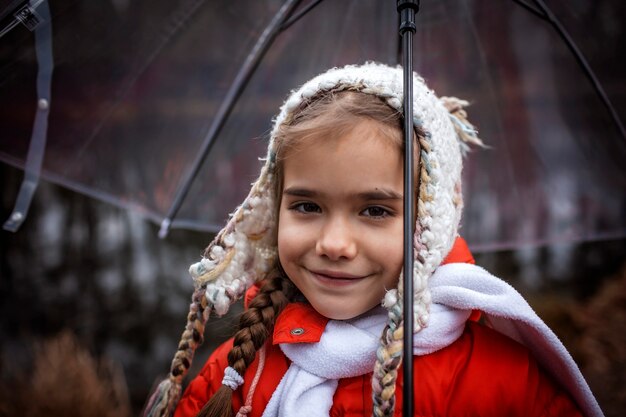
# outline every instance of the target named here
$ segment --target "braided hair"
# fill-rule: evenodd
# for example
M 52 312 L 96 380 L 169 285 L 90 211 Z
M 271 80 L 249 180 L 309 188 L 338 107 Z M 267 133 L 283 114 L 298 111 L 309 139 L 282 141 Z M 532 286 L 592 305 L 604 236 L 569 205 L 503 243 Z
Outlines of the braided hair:
M 294 285 L 282 273 L 272 278 L 266 280 L 260 291 L 251 301 L 248 308 L 240 317 L 239 328 L 234 337 L 233 347 L 228 354 L 228 360 L 229 366 L 235 369 L 239 375 L 243 375 L 250 364 L 255 358 L 257 352 L 264 344 L 273 330 L 275 319 L 297 292 Z M 232 417 L 232 399 L 233 389 L 223 384 L 196 416 L 201 417 Z

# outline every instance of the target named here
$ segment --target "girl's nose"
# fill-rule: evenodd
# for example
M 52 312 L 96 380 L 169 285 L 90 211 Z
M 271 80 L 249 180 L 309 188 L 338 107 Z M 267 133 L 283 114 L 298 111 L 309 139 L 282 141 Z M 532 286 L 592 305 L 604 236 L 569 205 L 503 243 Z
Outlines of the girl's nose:
M 353 233 L 345 220 L 335 220 L 326 223 L 321 230 L 316 243 L 316 252 L 318 256 L 324 256 L 331 260 L 335 261 L 343 259 L 347 260 L 352 259 L 357 255 L 357 243 Z

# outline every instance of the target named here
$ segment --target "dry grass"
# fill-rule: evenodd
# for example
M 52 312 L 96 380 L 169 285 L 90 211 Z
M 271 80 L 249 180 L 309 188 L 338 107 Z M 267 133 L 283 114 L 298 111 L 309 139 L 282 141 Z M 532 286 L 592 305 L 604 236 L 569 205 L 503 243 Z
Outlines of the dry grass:
M 594 391 L 607 416 L 622 416 L 626 406 L 626 266 L 618 275 L 606 283 L 603 287 L 593 298 L 584 309 L 575 314 L 575 321 L 582 327 L 581 335 L 576 344 L 576 353 L 581 359 L 581 367 Z
M 578 364 L 607 417 L 621 417 L 626 409 L 626 264 L 619 273 L 605 280 L 603 286 L 584 304 L 578 304 L 564 297 L 546 295 L 539 300 L 535 300 L 534 306 L 539 314 L 559 336 Z
M 0 387 L 0 416 L 26 416 L 107 417 L 125 417 L 131 415 L 126 383 L 120 367 L 109 361 L 94 359 L 88 351 L 80 346 L 72 334 L 67 331 L 34 347 L 33 371 L 15 375 L 7 381 L 2 381 Z M 5 363 L 7 358 L 2 358 Z

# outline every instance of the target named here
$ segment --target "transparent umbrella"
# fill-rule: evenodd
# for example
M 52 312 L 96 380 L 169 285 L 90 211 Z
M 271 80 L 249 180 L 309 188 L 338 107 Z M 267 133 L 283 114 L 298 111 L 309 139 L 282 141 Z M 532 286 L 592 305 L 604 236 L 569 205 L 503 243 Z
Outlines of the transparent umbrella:
M 42 156 L 41 177 L 107 202 L 138 211 L 158 224 L 171 217 L 171 227 L 218 231 L 236 204 L 240 203 L 257 173 L 271 119 L 290 89 L 329 67 L 372 60 L 399 64 L 399 42 L 395 3 L 366 0 L 300 2 L 290 14 L 292 18 L 311 7 L 298 21 L 277 27 L 276 35 L 243 88 L 205 158 L 199 158 L 211 129 L 242 67 L 285 3 L 277 0 L 235 1 L 126 1 L 42 0 L 38 2 L 2 1 L 0 53 L 0 161 L 22 168 L 28 165 L 28 149 L 33 143 L 37 114 L 44 112 L 47 118 L 46 143 Z M 414 42 L 414 67 L 440 95 L 453 95 L 470 100 L 469 116 L 490 148 L 470 153 L 464 166 L 466 205 L 462 233 L 475 251 L 518 247 L 524 245 L 623 237 L 626 233 L 626 177 L 622 161 L 626 159 L 626 141 L 616 123 L 626 115 L 625 66 L 618 53 L 626 37 L 626 7 L 620 3 L 583 1 L 572 4 L 550 4 L 552 11 L 586 59 L 615 110 L 610 112 L 561 36 L 548 21 L 541 2 L 446 0 L 422 4 Z M 51 72 L 49 101 L 42 104 L 36 83 L 42 78 L 41 42 L 36 42 L 37 20 L 46 21 L 42 7 L 50 7 Z M 171 209 L 187 182 L 191 185 L 178 210 Z M 15 14 L 30 3 L 33 13 Z M 203 159 L 196 174 L 191 171 L 196 159 Z

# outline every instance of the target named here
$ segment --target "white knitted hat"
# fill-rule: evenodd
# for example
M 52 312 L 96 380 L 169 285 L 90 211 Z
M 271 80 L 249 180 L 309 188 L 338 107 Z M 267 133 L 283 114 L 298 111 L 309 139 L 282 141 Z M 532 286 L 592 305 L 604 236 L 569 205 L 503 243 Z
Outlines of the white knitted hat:
M 338 92 L 344 90 L 356 91 L 377 96 L 385 101 L 393 108 L 402 112 L 403 94 L 403 69 L 367 62 L 365 65 L 332 69 L 312 79 L 291 93 L 274 122 L 267 155 L 259 177 L 244 202 L 235 211 L 227 224 L 208 247 L 202 260 L 189 268 L 196 284 L 188 320 L 171 367 L 169 377 L 160 383 L 147 405 L 145 415 L 150 417 L 170 415 L 181 393 L 183 379 L 189 368 L 196 348 L 202 343 L 204 326 L 211 312 L 223 315 L 254 283 L 264 279 L 277 265 L 276 218 L 277 209 L 275 197 L 276 175 L 276 138 L 282 123 L 290 123 L 296 112 L 305 103 L 327 91 Z M 461 179 L 462 153 L 467 147 L 466 142 L 481 144 L 472 125 L 467 122 L 464 107 L 468 103 L 454 98 L 438 97 L 425 84 L 422 78 L 414 74 L 413 122 L 425 133 L 420 139 L 420 168 L 417 213 L 414 241 L 415 248 L 414 277 L 414 331 L 418 331 L 427 324 L 430 301 L 427 280 L 451 249 L 456 237 L 462 210 Z M 382 335 L 373 378 L 374 408 L 377 415 L 393 412 L 393 395 L 385 386 L 395 386 L 395 377 L 389 378 L 384 375 L 398 368 L 402 328 L 402 308 L 397 288 L 387 292 L 383 304 L 389 311 L 388 323 Z

